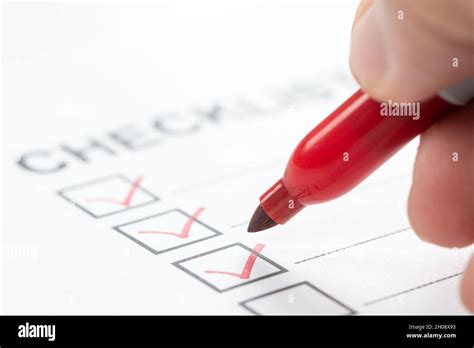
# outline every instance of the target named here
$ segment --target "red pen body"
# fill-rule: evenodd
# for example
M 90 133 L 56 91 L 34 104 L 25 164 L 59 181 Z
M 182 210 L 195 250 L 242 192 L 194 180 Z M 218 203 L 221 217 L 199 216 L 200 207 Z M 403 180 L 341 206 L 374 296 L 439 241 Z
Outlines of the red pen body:
M 287 165 L 283 178 L 278 181 L 260 197 L 260 205 L 268 216 L 276 223 L 283 224 L 306 206 L 331 200 L 347 192 L 356 186 L 407 143 L 426 129 L 454 106 L 439 97 L 435 97 L 423 103 L 380 103 L 371 99 L 367 94 L 359 90 L 305 136 L 295 149 Z M 418 110 L 418 116 L 413 114 L 400 116 L 400 113 L 409 111 L 411 106 L 412 110 Z

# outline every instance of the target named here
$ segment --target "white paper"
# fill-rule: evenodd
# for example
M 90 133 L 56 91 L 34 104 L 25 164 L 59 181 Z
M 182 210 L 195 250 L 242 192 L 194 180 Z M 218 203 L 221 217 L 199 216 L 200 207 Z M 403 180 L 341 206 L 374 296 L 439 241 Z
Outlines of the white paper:
M 300 138 L 357 89 L 349 73 L 347 61 L 351 22 L 357 2 L 278 2 L 271 1 L 169 2 L 154 4 L 6 4 L 3 11 L 3 145 L 2 297 L 5 314 L 256 314 L 467 314 L 459 298 L 459 284 L 470 250 L 447 249 L 421 242 L 411 229 L 405 212 L 416 145 L 415 140 L 352 192 L 336 200 L 306 209 L 288 223 L 258 234 L 248 234 L 245 229 L 262 193 L 282 175 L 287 159 Z

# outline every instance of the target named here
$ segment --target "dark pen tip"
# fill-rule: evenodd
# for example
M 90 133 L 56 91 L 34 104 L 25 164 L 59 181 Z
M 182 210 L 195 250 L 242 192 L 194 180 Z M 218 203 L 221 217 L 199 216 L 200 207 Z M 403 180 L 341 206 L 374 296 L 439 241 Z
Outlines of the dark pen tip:
M 259 204 L 252 217 L 247 230 L 249 232 L 256 232 L 268 229 L 277 225 L 267 214 Z

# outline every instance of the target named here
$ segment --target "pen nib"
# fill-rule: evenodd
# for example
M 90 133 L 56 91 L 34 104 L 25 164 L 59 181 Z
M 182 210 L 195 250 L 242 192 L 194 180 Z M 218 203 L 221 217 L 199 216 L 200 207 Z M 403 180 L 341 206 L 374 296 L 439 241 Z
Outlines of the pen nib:
M 264 230 L 272 227 L 276 225 L 277 225 L 267 214 L 259 204 L 252 217 L 248 227 L 248 232 L 256 232 Z

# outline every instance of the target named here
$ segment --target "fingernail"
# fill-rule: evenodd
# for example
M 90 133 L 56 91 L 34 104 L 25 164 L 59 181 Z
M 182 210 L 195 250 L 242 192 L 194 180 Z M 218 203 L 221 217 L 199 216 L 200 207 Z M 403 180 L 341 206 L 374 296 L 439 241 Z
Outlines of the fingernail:
M 388 67 L 387 42 L 384 41 L 384 37 L 380 21 L 384 19 L 377 15 L 380 13 L 376 3 L 358 20 L 353 29 L 351 41 L 350 62 L 352 73 L 363 89 L 372 90 L 380 84 L 385 77 Z

